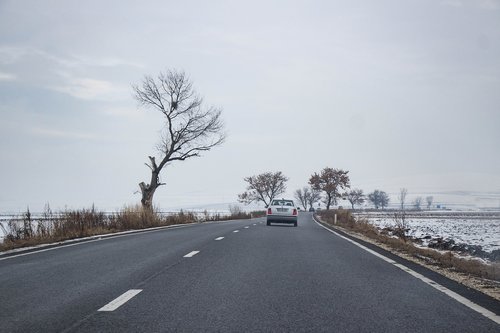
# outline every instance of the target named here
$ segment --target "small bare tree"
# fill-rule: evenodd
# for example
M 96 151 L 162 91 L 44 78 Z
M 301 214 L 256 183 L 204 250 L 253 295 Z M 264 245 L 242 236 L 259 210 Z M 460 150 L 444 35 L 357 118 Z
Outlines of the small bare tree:
M 405 200 L 406 202 L 406 197 L 408 193 L 408 190 L 405 188 L 401 188 L 398 197 L 399 203 L 400 201 L 400 206 L 401 210 L 404 210 Z
M 427 204 L 427 208 L 430 210 L 431 207 L 433 202 L 433 196 L 427 196 L 426 199 Z
M 198 157 L 203 152 L 208 151 L 212 148 L 223 143 L 225 138 L 224 127 L 221 117 L 221 109 L 214 107 L 203 107 L 203 100 L 195 91 L 190 80 L 184 72 L 175 70 L 159 74 L 157 78 L 146 75 L 141 85 L 134 85 L 135 98 L 143 106 L 161 112 L 164 117 L 164 127 L 160 142 L 157 146 L 159 160 L 159 164 L 154 156 L 149 156 L 149 163 L 145 163 L 151 171 L 151 176 L 149 185 L 142 181 L 139 185 L 142 195 L 141 202 L 144 208 L 151 209 L 154 193 L 158 187 L 165 184 L 160 181 L 160 173 L 165 166 L 174 161 L 183 161 L 192 157 Z
M 313 207 L 316 202 L 320 201 L 321 197 L 321 191 L 317 190 L 316 190 L 313 188 L 312 187 L 310 191 L 310 195 L 308 198 L 308 202 L 310 207 Z
M 406 211 L 402 209 L 402 210 L 398 211 L 394 213 L 393 218 L 395 224 L 394 231 L 395 236 L 399 237 L 400 238 L 405 242 L 407 241 L 407 234 L 410 229 L 409 226 L 409 222 L 406 217 Z
M 311 194 L 311 191 L 309 187 L 304 187 L 301 189 L 297 189 L 294 193 L 294 197 L 300 202 L 306 212 L 308 210 L 308 206 L 309 202 L 308 200 Z
M 413 204 L 415 209 L 417 210 L 421 210 L 422 198 L 423 197 L 419 197 L 415 198 L 415 199 Z
M 249 203 L 262 201 L 266 207 L 276 196 L 285 192 L 286 188 L 287 177 L 283 175 L 281 171 L 277 172 L 267 172 L 257 175 L 244 178 L 244 179 L 248 184 L 246 192 L 238 195 L 238 200 L 243 203 L 249 204 Z
M 346 198 L 351 204 L 353 210 L 354 208 L 354 206 L 363 204 L 365 200 L 365 197 L 363 193 L 363 190 L 359 189 L 352 189 L 351 191 L 347 192 Z

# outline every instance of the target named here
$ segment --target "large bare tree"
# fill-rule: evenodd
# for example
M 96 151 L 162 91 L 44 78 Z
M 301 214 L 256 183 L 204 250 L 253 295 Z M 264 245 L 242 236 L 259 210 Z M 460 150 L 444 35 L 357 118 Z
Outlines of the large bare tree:
M 164 118 L 164 126 L 160 141 L 157 146 L 158 154 L 158 162 L 154 156 L 149 156 L 149 163 L 145 163 L 151 171 L 151 177 L 149 183 L 141 182 L 139 186 L 142 194 L 141 202 L 144 208 L 152 208 L 152 202 L 155 191 L 160 186 L 165 184 L 160 181 L 160 173 L 165 166 L 174 161 L 183 161 L 192 157 L 198 157 L 201 153 L 221 144 L 225 140 L 224 126 L 219 108 L 211 106 L 203 107 L 203 100 L 193 88 L 192 83 L 183 71 L 170 70 L 165 73 L 160 73 L 155 79 L 151 76 L 146 76 L 140 85 L 133 85 L 135 97 L 141 106 L 160 112 Z
M 350 187 L 350 180 L 348 174 L 349 171 L 345 171 L 340 169 L 336 169 L 325 167 L 320 174 L 314 173 L 310 178 L 309 183 L 314 190 L 321 191 L 325 193 L 324 203 L 326 204 L 326 208 L 328 211 L 332 204 L 337 204 L 337 200 L 345 194 L 342 191 Z
M 275 172 L 267 172 L 257 175 L 244 178 L 244 180 L 248 183 L 246 192 L 238 195 L 238 201 L 248 204 L 252 202 L 263 202 L 266 207 L 276 196 L 285 192 L 286 188 L 287 177 L 283 175 L 281 171 Z

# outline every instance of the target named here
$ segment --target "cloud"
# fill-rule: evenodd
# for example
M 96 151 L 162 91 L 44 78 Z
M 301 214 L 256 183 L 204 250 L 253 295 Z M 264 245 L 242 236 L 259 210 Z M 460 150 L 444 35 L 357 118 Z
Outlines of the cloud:
M 137 62 L 131 61 L 125 59 L 114 57 L 99 57 L 99 58 L 80 55 L 73 55 L 72 57 L 74 60 L 73 64 L 76 66 L 83 66 L 106 67 L 122 67 L 122 66 L 126 67 L 145 68 L 143 64 Z
M 76 98 L 88 100 L 103 99 L 113 99 L 113 95 L 116 95 L 117 90 L 112 83 L 107 81 L 88 78 L 71 78 L 66 81 L 64 85 L 54 86 L 48 88 L 64 93 L 68 94 Z
M 441 4 L 448 6 L 457 7 L 463 7 L 463 2 L 460 0 L 443 0 L 445 1 L 441 1 Z
M 479 3 L 481 8 L 486 9 L 492 10 L 496 10 L 500 9 L 500 1 L 498 0 L 480 0 Z
M 102 113 L 115 117 L 124 118 L 130 118 L 132 119 L 143 118 L 145 113 L 140 111 L 135 108 L 125 107 L 109 107 L 102 110 Z
M 0 73 L 0 81 L 11 81 L 16 80 L 16 76 L 12 74 L 1 72 Z
M 139 69 L 142 65 L 122 58 L 105 56 L 94 58 L 83 55 L 61 55 L 47 52 L 39 48 L 29 47 L 7 46 L 0 46 L 0 71 L 0 82 L 15 79 L 20 82 L 67 94 L 78 99 L 91 100 L 106 100 L 110 101 L 128 98 L 130 94 L 128 83 L 124 84 L 122 75 L 125 71 L 121 67 L 125 66 Z
M 460 8 L 464 7 L 467 5 L 476 5 L 483 9 L 490 10 L 496 10 L 500 9 L 500 0 L 444 0 L 440 2 L 442 5 Z
M 31 132 L 37 136 L 53 138 L 64 139 L 82 139 L 89 140 L 89 139 L 93 140 L 98 138 L 94 134 L 88 133 L 82 133 L 74 132 L 62 131 L 55 129 L 42 128 L 36 127 L 38 128 L 32 128 Z

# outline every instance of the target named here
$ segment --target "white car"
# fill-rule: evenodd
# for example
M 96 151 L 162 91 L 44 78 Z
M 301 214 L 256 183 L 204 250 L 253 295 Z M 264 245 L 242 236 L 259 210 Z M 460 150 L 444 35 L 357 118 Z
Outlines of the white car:
M 295 227 L 297 227 L 298 213 L 297 208 L 292 200 L 282 199 L 273 199 L 267 209 L 266 215 L 268 227 L 272 222 L 281 223 L 293 223 Z

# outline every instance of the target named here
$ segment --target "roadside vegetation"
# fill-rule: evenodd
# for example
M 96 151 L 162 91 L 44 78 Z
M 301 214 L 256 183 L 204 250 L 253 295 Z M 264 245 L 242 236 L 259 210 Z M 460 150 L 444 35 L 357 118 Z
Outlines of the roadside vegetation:
M 4 238 L 3 243 L 0 243 L 0 251 L 79 238 L 130 230 L 135 230 L 182 224 L 241 219 L 247 219 L 265 215 L 265 212 L 261 211 L 247 213 L 238 206 L 229 206 L 229 214 L 211 214 L 206 211 L 201 213 L 185 212 L 181 211 L 174 214 L 163 215 L 156 209 L 145 208 L 141 205 L 124 207 L 121 211 L 109 214 L 96 209 L 93 205 L 90 209 L 68 210 L 60 212 L 53 212 L 47 204 L 42 215 L 34 218 L 29 209 L 19 217 L 11 219 L 8 223 L 7 233 Z
M 392 249 L 403 253 L 431 265 L 449 269 L 456 272 L 468 274 L 477 277 L 496 281 L 500 281 L 500 263 L 496 262 L 488 264 L 480 260 L 461 258 L 457 256 L 451 251 L 438 251 L 431 249 L 419 247 L 405 236 L 405 223 L 398 224 L 392 234 L 381 231 L 364 219 L 356 219 L 349 210 L 339 209 L 337 210 L 324 210 L 317 213 L 323 222 L 331 226 L 338 226 L 348 230 L 362 235 Z

